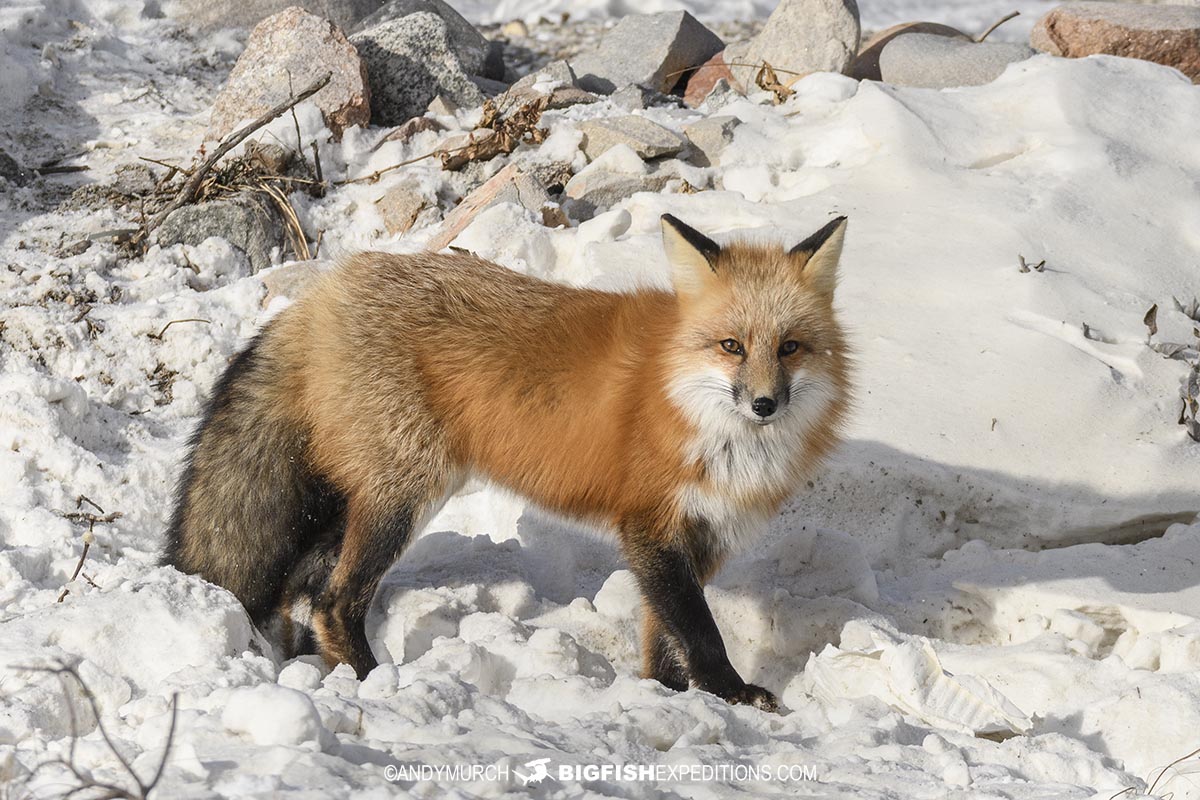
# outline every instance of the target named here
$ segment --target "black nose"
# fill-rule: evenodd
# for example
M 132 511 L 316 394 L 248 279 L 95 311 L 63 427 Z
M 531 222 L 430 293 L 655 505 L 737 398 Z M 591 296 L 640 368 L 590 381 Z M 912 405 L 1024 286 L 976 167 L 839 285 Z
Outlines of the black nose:
M 772 398 L 763 396 L 752 400 L 751 407 L 754 413 L 761 417 L 767 417 L 774 413 L 777 407 L 776 401 Z

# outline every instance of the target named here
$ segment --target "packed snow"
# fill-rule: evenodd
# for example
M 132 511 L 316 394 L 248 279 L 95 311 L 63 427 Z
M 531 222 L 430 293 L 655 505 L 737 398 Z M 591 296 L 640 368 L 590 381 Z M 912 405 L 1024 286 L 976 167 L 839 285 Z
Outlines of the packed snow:
M 756 544 L 725 567 L 707 596 L 741 676 L 777 692 L 785 708 L 775 715 L 637 678 L 639 595 L 613 544 L 483 485 L 456 496 L 385 579 L 367 628 L 382 664 L 362 681 L 311 656 L 281 663 L 229 592 L 156 564 L 185 441 L 226 361 L 288 300 L 265 289 L 288 265 L 254 275 L 241 253 L 219 238 L 124 259 L 96 233 L 126 224 L 112 209 L 60 201 L 143 157 L 185 163 L 199 145 L 212 98 L 241 46 L 235 34 L 196 37 L 146 13 L 154 4 L 92 0 L 30 0 L 0 10 L 0 101 L 0 143 L 27 164 L 63 155 L 91 170 L 0 189 L 0 796 L 61 796 L 79 783 L 56 759 L 71 759 L 85 778 L 134 790 L 117 752 L 145 782 L 159 769 L 176 702 L 179 707 L 157 796 L 480 797 L 728 797 L 732 796 L 1062 798 L 1200 797 L 1200 761 L 1173 762 L 1200 746 L 1200 448 L 1176 422 L 1195 321 L 1173 304 L 1200 295 L 1199 90 L 1173 69 L 1108 56 L 1071 61 L 1042 56 L 1012 66 L 992 85 L 960 90 L 913 90 L 815 73 L 779 106 L 764 92 L 714 110 L 742 121 L 718 167 L 688 167 L 687 182 L 713 191 L 641 193 L 588 221 L 553 230 L 515 204 L 488 208 L 454 243 L 530 275 L 605 289 L 666 283 L 657 219 L 667 211 L 714 237 L 757 236 L 794 244 L 836 212 L 850 217 L 837 304 L 855 349 L 856 408 L 845 444 Z M 439 213 L 426 211 L 408 235 L 388 237 L 373 202 L 399 180 L 415 180 L 447 209 L 463 185 L 429 161 L 295 204 L 306 231 L 322 231 L 322 260 L 364 248 L 416 252 L 436 232 Z M 263 141 L 319 140 L 326 178 L 352 178 L 424 153 L 475 122 L 464 110 L 448 131 L 380 145 L 382 131 L 352 130 L 333 143 L 311 105 L 263 131 Z M 607 101 L 546 114 L 551 137 L 512 158 L 584 166 L 578 122 L 623 112 Z M 980 27 L 1010 8 L 987 3 L 862 2 L 866 26 L 916 17 Z M 562 10 L 557 0 L 462 4 L 479 21 L 500 21 Z M 690 3 L 706 17 L 769 12 L 769 2 Z M 643 113 L 677 131 L 706 112 L 657 106 Z M 1148 344 L 1144 314 L 1158 304 L 1156 342 L 1190 345 L 1173 359 Z M 71 664 L 96 700 L 94 714 L 78 684 L 35 668 Z M 615 14 L 623 3 L 569 4 Z M 618 152 L 607 167 L 637 169 Z

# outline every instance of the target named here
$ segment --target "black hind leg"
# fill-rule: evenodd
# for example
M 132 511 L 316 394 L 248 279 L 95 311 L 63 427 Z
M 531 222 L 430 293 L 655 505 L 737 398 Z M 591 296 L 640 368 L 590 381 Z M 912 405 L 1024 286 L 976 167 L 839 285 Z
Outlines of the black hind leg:
M 313 616 L 327 588 L 330 576 L 336 566 L 344 532 L 340 524 L 325 532 L 299 559 L 288 574 L 285 588 L 279 607 L 280 628 L 278 637 L 281 641 L 285 658 L 318 653 L 318 647 L 313 628 Z

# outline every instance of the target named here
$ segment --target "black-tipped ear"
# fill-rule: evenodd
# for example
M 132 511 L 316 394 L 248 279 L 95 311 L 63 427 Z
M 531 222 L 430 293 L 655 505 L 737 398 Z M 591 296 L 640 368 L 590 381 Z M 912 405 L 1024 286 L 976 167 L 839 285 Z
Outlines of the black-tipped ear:
M 671 268 L 673 286 L 681 302 L 695 302 L 712 290 L 717 282 L 716 265 L 721 249 L 716 243 L 671 215 L 666 214 L 661 217 L 661 224 L 664 249 Z
M 808 237 L 789 252 L 801 269 L 800 278 L 815 291 L 828 297 L 832 297 L 837 281 L 837 269 L 843 245 L 847 221 L 846 216 L 840 216 L 825 225 L 815 233 Z
M 716 243 L 696 230 L 687 225 L 671 214 L 664 214 L 661 218 L 664 241 L 669 259 L 674 263 L 677 256 L 687 256 L 680 248 L 689 248 L 704 258 L 710 268 L 715 271 L 716 261 L 720 253 L 720 248 Z
M 828 223 L 794 247 L 788 252 L 792 255 L 798 255 L 802 253 L 815 254 L 826 242 L 847 220 L 847 216 L 839 216 Z

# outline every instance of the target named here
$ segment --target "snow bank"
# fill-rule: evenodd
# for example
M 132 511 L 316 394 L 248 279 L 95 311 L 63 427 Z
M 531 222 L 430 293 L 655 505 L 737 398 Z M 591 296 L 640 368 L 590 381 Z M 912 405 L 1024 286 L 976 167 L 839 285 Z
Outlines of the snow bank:
M 151 249 L 145 258 L 122 262 L 102 243 L 74 256 L 57 251 L 61 231 L 74 239 L 113 221 L 81 212 L 5 212 L 0 225 L 0 669 L 0 779 L 45 794 L 71 783 L 64 771 L 36 765 L 68 755 L 67 697 L 83 709 L 79 689 L 30 668 L 54 661 L 73 664 L 97 698 L 100 721 L 141 776 L 157 769 L 176 697 L 178 722 L 161 790 L 165 796 L 319 795 L 325 797 L 521 793 L 530 762 L 549 759 L 541 796 L 642 796 L 650 787 L 558 771 L 604 764 L 775 768 L 775 779 L 669 780 L 657 788 L 685 796 L 944 796 L 949 785 L 970 796 L 1106 798 L 1129 786 L 1144 792 L 1163 765 L 1189 751 L 1200 720 L 1200 620 L 1197 616 L 1200 450 L 1175 423 L 1183 364 L 1146 347 L 1143 314 L 1157 302 L 1160 341 L 1186 341 L 1192 324 L 1169 303 L 1196 294 L 1200 92 L 1169 69 L 1120 59 L 1034 60 L 1014 66 L 993 85 L 958 91 L 904 90 L 814 74 L 783 107 L 755 97 L 721 109 L 743 121 L 719 166 L 691 174 L 719 188 L 699 194 L 641 194 L 581 225 L 552 231 L 514 205 L 489 208 L 455 242 L 520 270 L 582 285 L 614 287 L 665 282 L 656 220 L 666 210 L 716 236 L 747 234 L 796 242 L 836 211 L 851 216 L 838 303 L 856 349 L 857 409 L 845 448 L 774 524 L 770 537 L 727 566 L 707 593 L 737 669 L 779 693 L 787 707 L 778 717 L 637 679 L 639 595 L 610 543 L 528 509 L 518 500 L 477 485 L 452 501 L 384 582 L 367 628 L 382 665 L 363 680 L 306 658 L 280 664 L 227 592 L 155 565 L 184 439 L 224 364 L 286 300 L 263 307 L 265 286 L 224 242 Z M 86 46 L 63 57 L 69 75 L 91 75 L 73 99 L 94 113 L 105 144 L 84 157 L 99 174 L 172 143 L 198 141 L 207 87 L 202 57 L 174 41 L 157 67 L 117 52 L 93 69 Z M 401 177 L 450 202 L 465 187 L 427 162 L 383 180 L 296 203 L 328 258 L 361 247 L 414 251 L 433 234 L 432 225 L 389 240 L 372 203 Z M 353 177 L 432 149 L 438 133 L 376 147 L 378 132 L 353 132 L 321 149 L 327 177 Z M 546 115 L 553 134 L 533 157 L 577 162 L 578 121 L 623 112 L 604 102 Z M 127 781 L 89 713 L 79 713 L 76 760 L 100 781 Z M 158 80 L 179 108 L 144 99 L 105 104 L 112 76 L 131 63 Z M 1160 780 L 1155 792 L 1200 798 L 1188 761 Z M 415 771 L 418 765 L 492 766 L 495 774 L 452 780 Z M 699 114 L 659 107 L 645 114 L 677 131 Z M 145 17 L 125 35 L 132 53 L 158 38 Z M 71 581 L 88 530 L 93 540 L 80 577 Z M 1018 255 L 1047 264 L 1044 272 L 1019 272 Z M 778 780 L 803 766 L 819 783 Z M 304 136 L 317 134 L 316 119 L 301 108 Z

